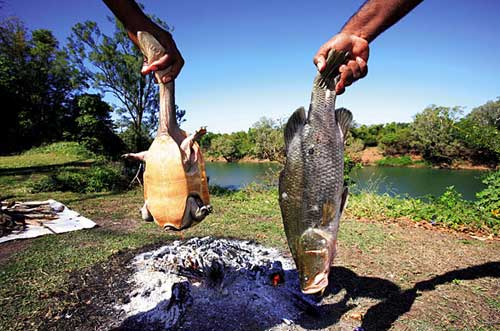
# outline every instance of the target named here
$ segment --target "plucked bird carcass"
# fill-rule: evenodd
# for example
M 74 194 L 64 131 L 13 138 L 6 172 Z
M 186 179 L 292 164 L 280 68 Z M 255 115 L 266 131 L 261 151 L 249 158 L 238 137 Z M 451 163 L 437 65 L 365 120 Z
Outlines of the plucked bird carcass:
M 199 146 L 197 142 L 206 132 L 205 128 L 201 128 L 191 135 L 187 135 L 178 125 L 175 114 L 174 81 L 164 84 L 160 79 L 169 68 L 162 71 L 157 71 L 155 74 L 159 84 L 160 104 L 159 126 L 157 135 L 148 151 L 125 154 L 124 157 L 145 161 L 144 184 L 144 195 L 145 203 L 141 210 L 142 218 L 148 221 L 154 220 L 158 225 L 166 229 L 182 230 L 196 224 L 204 219 L 211 211 L 207 179 L 204 160 Z M 149 62 L 155 61 L 165 54 L 165 49 L 150 33 L 139 31 L 138 38 L 141 50 Z

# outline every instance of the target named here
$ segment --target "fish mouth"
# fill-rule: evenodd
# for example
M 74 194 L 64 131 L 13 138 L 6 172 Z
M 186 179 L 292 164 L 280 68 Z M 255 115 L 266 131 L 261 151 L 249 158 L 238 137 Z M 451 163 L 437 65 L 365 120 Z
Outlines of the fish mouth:
M 328 285 L 328 272 L 321 272 L 316 275 L 313 280 L 302 289 L 303 294 L 313 294 L 324 291 L 324 290 Z

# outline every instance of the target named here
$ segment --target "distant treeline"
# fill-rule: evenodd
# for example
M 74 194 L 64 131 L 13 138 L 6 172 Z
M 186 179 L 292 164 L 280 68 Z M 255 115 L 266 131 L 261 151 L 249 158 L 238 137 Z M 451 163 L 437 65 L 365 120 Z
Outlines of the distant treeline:
M 416 115 L 411 123 L 393 123 L 373 125 L 354 125 L 351 129 L 348 137 L 346 151 L 353 160 L 359 159 L 360 154 L 365 148 L 378 146 L 386 156 L 396 156 L 412 154 L 419 155 L 431 164 L 446 165 L 464 161 L 478 164 L 494 166 L 498 164 L 500 157 L 500 98 L 495 101 L 490 101 L 485 104 L 474 109 L 466 116 L 462 116 L 462 110 L 459 106 L 454 108 L 435 106 L 431 106 Z M 231 162 L 244 158 L 268 159 L 274 161 L 282 161 L 284 157 L 283 131 L 285 120 L 277 121 L 263 117 L 259 122 L 255 123 L 247 132 L 242 131 L 229 134 L 219 134 L 209 133 L 202 139 L 201 144 L 207 154 L 213 157 L 221 157 Z
M 500 159 L 500 97 L 495 101 L 490 101 L 474 109 L 464 117 L 462 107 L 455 107 L 451 108 L 432 105 L 415 115 L 414 120 L 410 123 L 394 123 L 366 126 L 368 125 L 355 126 L 351 131 L 351 136 L 348 141 L 347 151 L 354 156 L 365 148 L 372 146 L 378 146 L 386 156 L 414 154 L 420 155 L 425 160 L 433 164 L 446 165 L 464 161 L 478 164 L 496 166 Z

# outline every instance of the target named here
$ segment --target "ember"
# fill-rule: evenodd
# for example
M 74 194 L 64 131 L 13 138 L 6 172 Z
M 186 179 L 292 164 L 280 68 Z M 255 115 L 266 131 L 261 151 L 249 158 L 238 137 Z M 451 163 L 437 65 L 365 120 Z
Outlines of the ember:
M 157 250 L 141 254 L 133 260 L 132 265 L 135 270 L 130 301 L 118 308 L 123 310 L 128 317 L 123 323 L 121 329 L 135 329 L 152 330 L 176 328 L 182 330 L 202 330 L 223 329 L 224 324 L 234 330 L 243 329 L 273 329 L 281 325 L 286 326 L 296 320 L 306 311 L 314 311 L 316 304 L 300 293 L 297 275 L 292 261 L 281 256 L 278 250 L 266 248 L 252 242 L 211 238 L 207 237 L 174 242 Z

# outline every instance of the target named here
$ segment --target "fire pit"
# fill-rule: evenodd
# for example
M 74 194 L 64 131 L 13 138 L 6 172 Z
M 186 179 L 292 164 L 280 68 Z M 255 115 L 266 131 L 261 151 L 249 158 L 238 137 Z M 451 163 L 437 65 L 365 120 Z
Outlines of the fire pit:
M 205 237 L 175 242 L 156 250 L 138 255 L 131 263 L 134 271 L 131 283 L 132 291 L 126 303 L 117 307 L 124 312 L 127 317 L 119 329 L 124 330 L 166 330 L 174 328 L 180 330 L 220 330 L 228 328 L 232 330 L 264 330 L 271 329 L 282 330 L 289 329 L 291 324 L 305 312 L 314 313 L 317 304 L 300 293 L 297 275 L 292 260 L 284 257 L 275 249 L 266 248 L 253 242 Z

